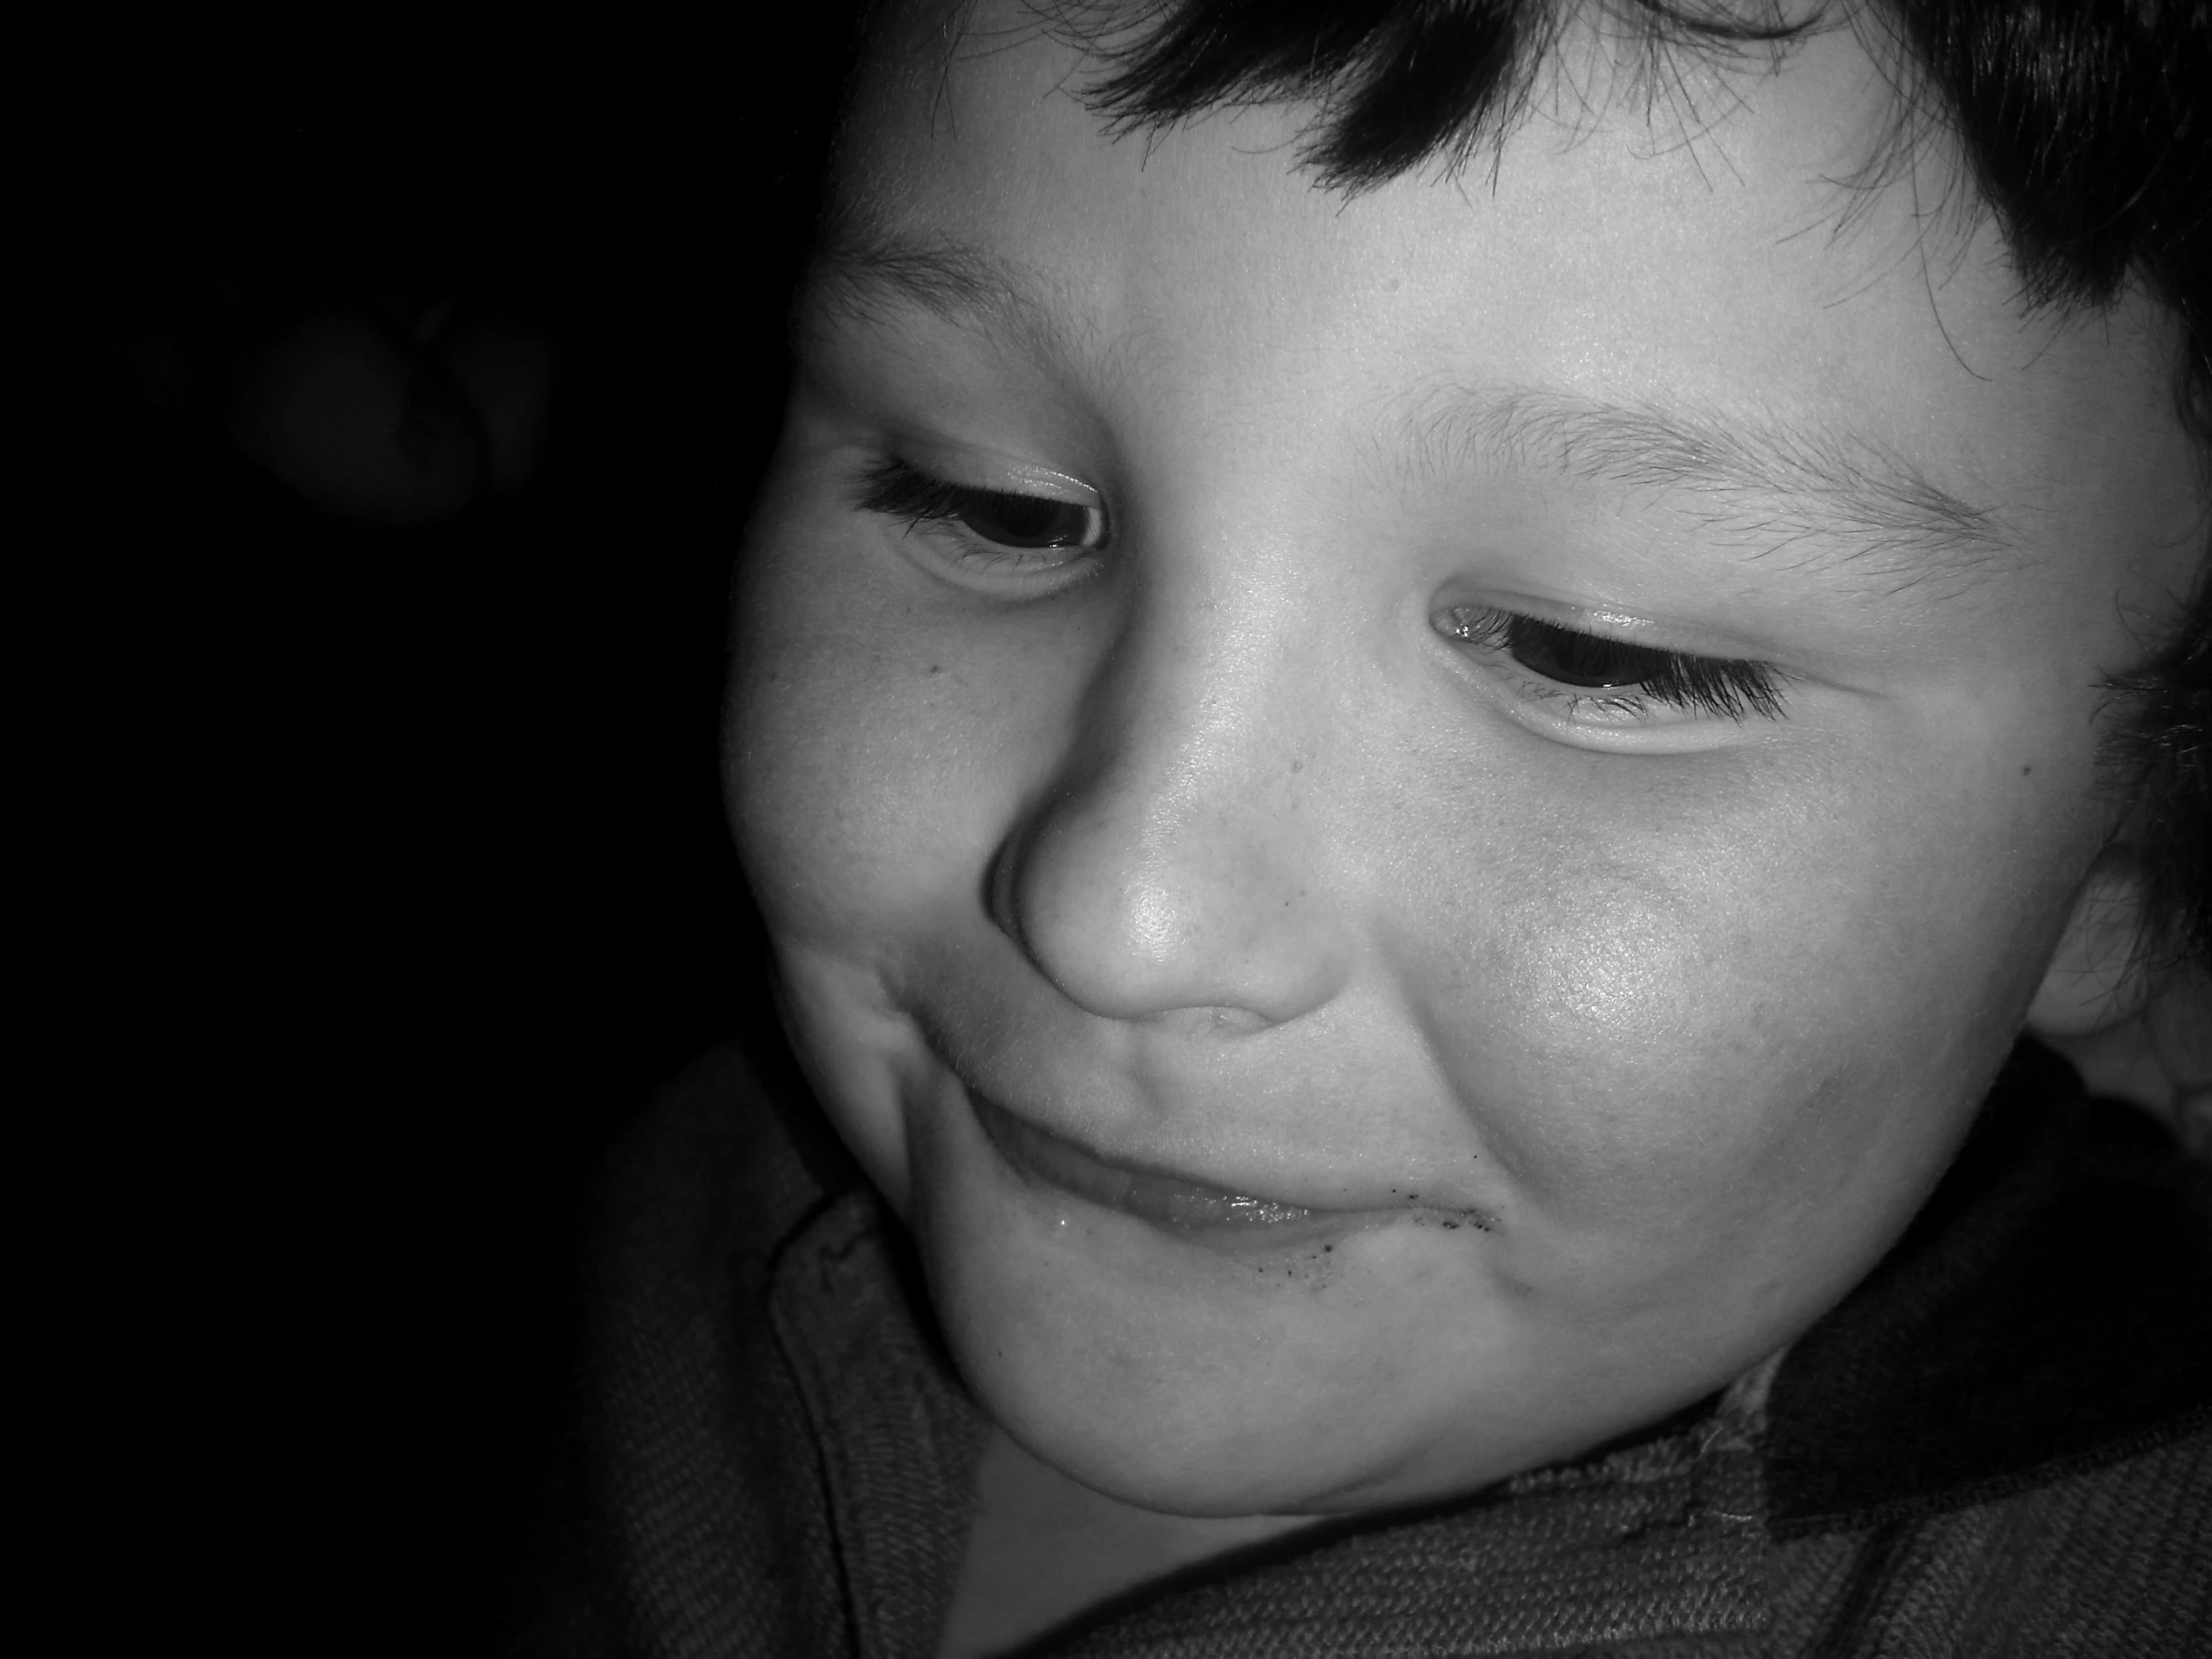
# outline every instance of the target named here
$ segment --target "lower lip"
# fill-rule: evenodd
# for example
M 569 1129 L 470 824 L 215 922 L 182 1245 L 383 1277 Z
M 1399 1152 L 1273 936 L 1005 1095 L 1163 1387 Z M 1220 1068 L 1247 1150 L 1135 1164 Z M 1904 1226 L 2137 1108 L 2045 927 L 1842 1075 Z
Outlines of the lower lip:
M 971 1094 L 975 1115 L 990 1143 L 1009 1166 L 1028 1180 L 1219 1248 L 1287 1249 L 1382 1225 L 1406 1212 L 1317 1209 L 1223 1191 L 1150 1172 L 1128 1170 L 1105 1164 L 1063 1139 L 1030 1126 L 980 1096 Z

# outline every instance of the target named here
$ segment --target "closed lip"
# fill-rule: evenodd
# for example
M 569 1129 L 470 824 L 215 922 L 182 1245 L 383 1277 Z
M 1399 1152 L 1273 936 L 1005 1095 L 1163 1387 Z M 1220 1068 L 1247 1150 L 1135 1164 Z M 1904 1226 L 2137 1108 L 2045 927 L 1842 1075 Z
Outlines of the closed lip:
M 1106 1157 L 1026 1120 L 971 1089 L 968 1094 L 980 1127 L 999 1155 L 1023 1177 L 1175 1232 L 1230 1246 L 1243 1243 L 1281 1248 L 1309 1238 L 1360 1230 L 1415 1215 L 1450 1226 L 1490 1227 L 1489 1217 L 1476 1209 L 1423 1204 L 1413 1192 L 1382 1204 L 1319 1206 L 1217 1186 L 1195 1178 Z

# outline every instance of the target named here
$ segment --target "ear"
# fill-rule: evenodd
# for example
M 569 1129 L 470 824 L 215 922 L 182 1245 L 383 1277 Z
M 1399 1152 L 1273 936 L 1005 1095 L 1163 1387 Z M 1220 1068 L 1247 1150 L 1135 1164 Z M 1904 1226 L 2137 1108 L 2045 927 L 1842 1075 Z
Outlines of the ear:
M 2094 866 L 2027 1015 L 2027 1030 L 2072 1062 L 2093 1093 L 2134 1101 L 2166 1119 L 2198 1155 L 2212 1157 L 2212 974 L 2183 962 L 2161 963 L 2142 948 L 2140 932 L 2145 889 L 2136 859 L 2123 848 L 2113 848 Z
M 2155 990 L 2154 975 L 2141 947 L 2144 885 L 2136 859 L 2126 847 L 2113 846 L 2100 855 L 2083 886 L 2027 1014 L 2026 1027 L 2037 1037 L 2059 1043 L 2086 1038 L 2128 1021 L 2140 1012 Z

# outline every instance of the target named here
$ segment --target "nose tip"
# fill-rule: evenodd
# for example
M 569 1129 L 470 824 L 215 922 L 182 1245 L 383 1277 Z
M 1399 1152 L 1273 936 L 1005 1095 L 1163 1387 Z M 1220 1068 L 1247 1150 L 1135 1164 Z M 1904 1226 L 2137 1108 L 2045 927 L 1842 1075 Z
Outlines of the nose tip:
M 1204 800 L 1188 790 L 1147 790 L 1141 766 L 1126 759 L 1062 790 L 1041 805 L 1003 845 L 991 871 L 990 908 L 999 926 L 1063 995 L 1095 1015 L 1128 1022 L 1187 1017 L 1223 1034 L 1255 1030 L 1296 1018 L 1328 1001 L 1342 980 L 1344 955 L 1333 918 L 1318 897 L 1298 817 L 1232 786 Z

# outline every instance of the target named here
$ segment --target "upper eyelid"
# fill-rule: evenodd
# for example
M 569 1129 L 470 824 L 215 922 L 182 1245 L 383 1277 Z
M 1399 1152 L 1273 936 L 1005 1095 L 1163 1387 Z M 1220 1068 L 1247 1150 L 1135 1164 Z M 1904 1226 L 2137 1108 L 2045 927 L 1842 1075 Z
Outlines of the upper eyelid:
M 1653 616 L 1622 609 L 1602 601 L 1587 605 L 1562 602 L 1541 593 L 1486 584 L 1463 597 L 1432 606 L 1432 610 L 1481 609 L 1506 611 L 1549 626 L 1619 644 L 1661 652 L 1677 657 L 1778 668 L 1782 666 L 1766 643 L 1689 614 Z
M 1104 508 L 1103 493 L 1073 476 L 1045 466 L 984 449 L 951 447 L 923 439 L 893 439 L 886 447 L 888 458 L 931 480 L 954 488 L 1009 495 L 1027 494 Z M 960 464 L 969 457 L 978 457 L 999 475 L 985 479 L 974 474 L 983 469 Z
M 1626 627 L 1617 631 L 1587 623 L 1603 624 L 1617 620 L 1602 613 L 1587 613 L 1572 622 L 1531 610 L 1516 609 L 1513 605 L 1466 602 L 1436 607 L 1432 614 L 1440 618 L 1461 613 L 1477 613 L 1510 621 L 1524 621 L 1565 634 L 1581 636 L 1605 644 L 1649 653 L 1675 660 L 1773 671 L 1775 666 L 1762 659 L 1688 649 L 1638 636 Z
M 913 485 L 948 498 L 982 502 L 995 497 L 1017 500 L 1046 501 L 1065 506 L 1083 508 L 1103 514 L 1103 505 L 1094 501 L 1073 499 L 1061 495 L 1029 492 L 992 485 L 975 484 L 941 476 L 893 456 L 880 468 L 871 469 L 862 476 L 863 492 L 868 486 L 895 482 L 902 473 Z

